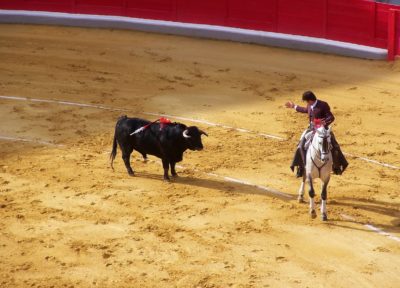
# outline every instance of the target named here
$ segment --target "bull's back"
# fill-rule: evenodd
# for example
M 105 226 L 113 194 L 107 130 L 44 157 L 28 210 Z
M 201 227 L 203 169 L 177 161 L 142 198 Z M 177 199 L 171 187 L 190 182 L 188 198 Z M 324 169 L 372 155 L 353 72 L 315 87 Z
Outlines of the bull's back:
M 148 154 L 160 157 L 161 155 L 159 147 L 157 140 L 157 136 L 154 130 L 158 128 L 152 126 L 159 126 L 159 124 L 153 124 L 145 130 L 134 135 L 129 135 L 134 131 L 152 122 L 144 119 L 138 118 L 132 118 L 126 117 L 117 121 L 116 134 L 118 143 L 123 150 L 123 147 L 132 148 L 137 151 L 143 154 Z

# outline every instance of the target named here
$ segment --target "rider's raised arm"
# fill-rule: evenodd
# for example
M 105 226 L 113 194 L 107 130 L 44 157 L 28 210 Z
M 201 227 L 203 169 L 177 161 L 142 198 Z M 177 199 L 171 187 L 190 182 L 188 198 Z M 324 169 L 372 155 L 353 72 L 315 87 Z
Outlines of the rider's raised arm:
M 308 109 L 304 107 L 299 106 L 292 102 L 293 101 L 289 101 L 285 103 L 285 106 L 288 108 L 292 108 L 296 110 L 297 112 L 304 113 L 308 113 Z
M 300 106 L 296 105 L 295 104 L 294 108 L 297 112 L 304 113 L 308 113 L 308 109 L 305 107 Z

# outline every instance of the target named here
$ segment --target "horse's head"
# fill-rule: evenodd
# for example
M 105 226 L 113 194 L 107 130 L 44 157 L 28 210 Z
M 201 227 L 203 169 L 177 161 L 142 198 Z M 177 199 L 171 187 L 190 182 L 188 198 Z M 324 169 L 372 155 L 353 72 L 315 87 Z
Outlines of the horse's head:
M 314 141 L 312 142 L 316 143 L 316 147 L 319 151 L 321 156 L 321 162 L 325 162 L 329 161 L 329 153 L 331 149 L 331 128 L 327 129 L 323 126 L 322 126 L 317 129 L 316 128 L 316 133 L 314 137 Z

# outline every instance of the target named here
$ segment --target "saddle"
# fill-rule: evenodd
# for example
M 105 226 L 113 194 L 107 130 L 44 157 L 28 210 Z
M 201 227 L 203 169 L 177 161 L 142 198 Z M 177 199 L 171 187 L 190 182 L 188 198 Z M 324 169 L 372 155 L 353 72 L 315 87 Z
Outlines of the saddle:
M 298 145 L 293 158 L 292 163 L 290 167 L 293 172 L 296 166 L 297 168 L 297 174 L 296 172 L 297 177 L 302 177 L 304 172 L 304 168 L 307 163 L 303 163 L 300 149 L 304 149 L 303 152 L 304 158 L 304 162 L 307 160 L 305 156 L 315 134 L 315 129 L 323 123 L 316 121 L 320 119 L 315 119 L 313 125 L 312 130 L 306 134 L 305 139 L 304 145 Z M 331 137 L 333 164 L 333 170 L 334 174 L 338 175 L 342 175 L 342 174 L 348 166 L 348 162 L 345 157 L 333 133 L 332 132 Z

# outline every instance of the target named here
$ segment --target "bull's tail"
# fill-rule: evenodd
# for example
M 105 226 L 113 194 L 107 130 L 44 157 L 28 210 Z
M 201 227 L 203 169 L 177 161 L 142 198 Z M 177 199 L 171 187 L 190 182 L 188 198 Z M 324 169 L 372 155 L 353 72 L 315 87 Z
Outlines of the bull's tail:
M 110 156 L 110 162 L 111 160 L 110 164 L 113 171 L 114 170 L 113 163 L 114 159 L 116 158 L 117 150 L 117 143 L 116 134 L 114 134 L 113 144 L 112 149 Z
M 114 171 L 113 162 L 116 157 L 117 153 L 117 140 L 116 136 L 117 132 L 117 129 L 121 120 L 126 119 L 127 117 L 126 115 L 122 115 L 118 120 L 116 124 L 115 131 L 114 135 L 113 142 L 112 150 L 110 156 L 110 165 L 112 169 Z

